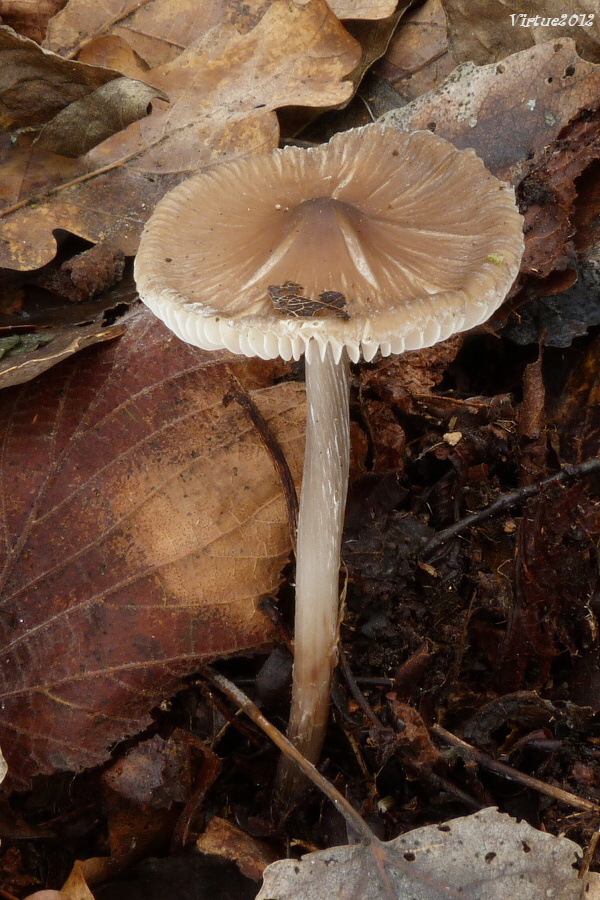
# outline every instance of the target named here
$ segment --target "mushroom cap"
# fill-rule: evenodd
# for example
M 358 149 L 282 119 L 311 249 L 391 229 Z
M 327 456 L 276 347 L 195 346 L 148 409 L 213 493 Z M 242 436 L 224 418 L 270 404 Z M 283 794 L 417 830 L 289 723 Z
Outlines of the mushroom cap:
M 357 361 L 361 352 L 368 361 L 379 349 L 383 355 L 428 346 L 485 321 L 502 302 L 517 275 L 523 250 L 522 219 L 515 206 L 514 191 L 489 173 L 472 149 L 461 150 L 427 131 L 406 134 L 387 126 L 370 125 L 337 134 L 328 144 L 306 149 L 290 147 L 212 167 L 182 183 L 160 201 L 143 232 L 134 273 L 141 298 L 181 339 L 206 349 L 224 348 L 249 356 L 295 358 L 331 347 L 337 360 L 345 346 L 351 359 Z

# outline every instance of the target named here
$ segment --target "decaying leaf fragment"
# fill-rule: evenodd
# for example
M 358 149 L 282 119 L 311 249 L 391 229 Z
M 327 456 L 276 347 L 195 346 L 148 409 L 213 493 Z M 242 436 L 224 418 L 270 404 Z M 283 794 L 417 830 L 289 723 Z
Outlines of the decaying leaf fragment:
M 256 881 L 260 881 L 267 866 L 274 861 L 276 857 L 272 849 L 265 843 L 260 841 L 246 833 L 228 821 L 215 815 L 209 822 L 206 829 L 196 842 L 197 849 L 206 854 L 216 855 L 235 862 L 242 874 Z
M 98 143 L 148 114 L 150 102 L 157 97 L 168 99 L 161 91 L 142 81 L 120 76 L 114 69 L 64 59 L 0 24 L 0 128 L 12 131 L 40 131 L 34 143 L 35 147 L 65 156 L 76 157 L 84 154 Z
M 491 807 L 470 816 L 456 819 L 442 825 L 419 828 L 385 844 L 345 846 L 308 854 L 299 861 L 288 860 L 276 862 L 265 870 L 264 884 L 256 900 L 320 900 L 324 897 L 344 897 L 350 900 L 463 900 L 540 900 L 543 896 L 555 900 L 580 900 L 599 897 L 599 875 L 589 875 L 580 880 L 575 865 L 580 849 L 574 842 L 537 831 L 524 822 L 519 822 Z
M 150 113 L 152 100 L 158 97 L 167 102 L 168 97 L 161 91 L 141 81 L 122 77 L 116 78 L 85 97 L 72 103 L 60 112 L 42 129 L 35 142 L 35 147 L 68 157 L 82 156 L 98 144 Z
M 525 5 L 519 0 L 442 0 L 448 20 L 449 34 L 453 55 L 458 62 L 471 61 L 479 65 L 502 59 L 510 54 L 547 41 L 570 39 L 576 40 L 579 53 L 589 61 L 600 62 L 600 19 L 596 0 L 572 0 L 567 4 L 562 0 L 529 0 Z
M 522 271 L 544 279 L 553 269 L 563 271 L 575 262 L 574 246 L 568 240 L 574 237 L 575 229 L 573 219 L 576 199 L 580 190 L 577 179 L 591 163 L 600 158 L 600 108 L 591 113 L 585 113 L 563 130 L 557 144 L 549 146 L 533 160 L 530 171 L 522 181 L 519 187 L 521 205 L 525 210 L 525 230 L 527 234 L 527 245 L 522 264 Z M 592 297 L 594 293 L 595 276 L 593 258 L 589 258 L 587 266 L 582 260 L 582 276 L 586 272 L 588 282 L 592 281 Z M 575 302 L 568 313 L 575 314 Z
M 222 159 L 268 151 L 278 144 L 278 124 L 274 109 L 285 105 L 332 106 L 347 100 L 354 87 L 343 80 L 360 59 L 360 49 L 322 0 L 292 3 L 287 0 L 257 0 L 239 5 L 220 0 L 188 0 L 174 16 L 172 3 L 130 4 L 139 7 L 129 22 L 126 9 L 116 10 L 118 29 L 114 26 L 115 4 L 70 3 L 63 12 L 69 20 L 69 35 L 117 33 L 150 67 L 143 79 L 170 99 L 155 101 L 150 115 L 103 141 L 81 158 L 70 160 L 35 147 L 26 136 L 0 147 L 0 194 L 5 202 L 0 213 L 0 266 L 24 270 L 41 267 L 56 255 L 54 232 L 59 227 L 95 243 L 107 237 L 128 256 L 136 252 L 140 231 L 158 199 L 185 176 Z M 49 46 L 67 53 L 74 40 L 59 40 L 54 28 L 49 29 Z M 168 13 L 169 26 L 158 43 L 153 34 Z M 164 62 L 164 46 L 169 43 L 171 57 Z
M 0 637 L 3 661 L 0 673 L 0 742 L 15 780 L 55 769 L 77 769 L 103 761 L 112 743 L 143 728 L 152 707 L 178 689 L 181 676 L 192 673 L 203 660 L 268 646 L 272 628 L 258 606 L 259 597 L 277 589 L 290 544 L 285 503 L 274 467 L 258 436 L 237 404 L 222 405 L 234 373 L 252 394 L 297 474 L 303 445 L 303 387 L 289 383 L 270 388 L 270 368 L 221 353 L 206 354 L 175 339 L 146 311 L 137 312 L 122 339 L 84 351 L 33 382 L 0 394 L 2 520 L 3 544 Z
M 392 15 L 396 9 L 397 5 L 397 0 L 328 0 L 329 5 L 338 18 L 343 19 L 382 19 Z
M 11 130 L 39 127 L 53 118 L 59 110 L 78 100 L 118 77 L 119 72 L 64 59 L 51 52 L 43 50 L 34 41 L 17 34 L 8 26 L 0 25 L 0 129 Z
M 472 147 L 494 174 L 513 183 L 518 182 L 531 167 L 533 157 L 556 141 L 561 130 L 584 110 L 595 109 L 600 91 L 600 66 L 582 60 L 578 55 L 573 40 L 567 39 L 542 44 L 503 59 L 501 63 L 478 67 L 470 63 L 461 64 L 440 86 L 400 109 L 385 114 L 380 121 L 406 131 L 429 129 L 461 148 Z
M 98 322 L 90 325 L 64 328 L 56 332 L 41 332 L 21 337 L 15 334 L 11 340 L 12 346 L 11 351 L 0 355 L 0 388 L 6 388 L 25 383 L 75 353 L 91 345 L 111 340 L 123 334 L 124 328 L 120 324 L 104 328 Z
M 441 0 L 428 0 L 424 4 L 411 8 L 401 26 L 395 33 L 382 61 L 377 66 L 376 75 L 409 102 L 438 86 L 456 68 L 456 63 L 449 51 L 447 32 L 447 24 Z

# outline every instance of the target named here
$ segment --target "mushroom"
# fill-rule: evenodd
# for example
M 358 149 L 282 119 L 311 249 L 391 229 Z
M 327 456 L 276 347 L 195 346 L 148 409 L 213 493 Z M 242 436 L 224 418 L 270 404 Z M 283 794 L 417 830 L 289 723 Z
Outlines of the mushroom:
M 318 761 L 328 720 L 330 683 L 336 656 L 338 626 L 340 549 L 348 476 L 349 442 L 349 363 L 426 347 L 485 321 L 502 302 L 518 273 L 523 250 L 522 219 L 515 206 L 513 190 L 490 174 L 472 150 L 459 150 L 431 132 L 401 133 L 390 127 L 370 125 L 335 135 L 328 144 L 307 149 L 290 147 L 212 167 L 180 184 L 159 203 L 144 231 L 134 269 L 141 299 L 182 339 L 205 349 L 223 348 L 249 356 L 306 360 L 307 435 L 296 550 L 295 654 L 289 736 L 310 761 Z M 283 780 L 289 787 L 294 779 L 288 771 Z

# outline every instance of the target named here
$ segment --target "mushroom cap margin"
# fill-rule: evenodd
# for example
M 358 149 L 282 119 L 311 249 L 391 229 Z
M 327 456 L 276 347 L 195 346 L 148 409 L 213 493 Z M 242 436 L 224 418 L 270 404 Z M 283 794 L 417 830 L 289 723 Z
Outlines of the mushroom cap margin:
M 481 323 L 500 306 L 518 273 L 523 249 L 522 218 L 516 209 L 513 190 L 490 174 L 472 150 L 460 150 L 430 132 L 403 133 L 386 126 L 370 125 L 337 134 L 328 144 L 306 149 L 290 147 L 212 167 L 182 183 L 161 200 L 144 230 L 134 270 L 141 298 L 181 339 L 206 349 L 224 348 L 249 356 L 295 358 L 331 347 L 337 359 L 345 346 L 351 359 L 371 359 L 378 350 L 384 355 L 424 347 Z M 303 297 L 314 302 L 323 291 L 340 291 L 346 299 L 348 316 L 302 317 L 277 312 L 271 303 L 268 287 L 296 282 Z

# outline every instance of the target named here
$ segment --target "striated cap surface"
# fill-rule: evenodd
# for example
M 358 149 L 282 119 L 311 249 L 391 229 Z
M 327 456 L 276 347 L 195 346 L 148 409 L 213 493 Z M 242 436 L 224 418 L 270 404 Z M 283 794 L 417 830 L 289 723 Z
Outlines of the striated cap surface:
M 336 135 L 328 144 L 309 149 L 289 148 L 216 166 L 180 184 L 159 203 L 144 231 L 134 269 L 141 299 L 183 340 L 206 349 L 224 348 L 250 356 L 294 358 L 330 347 L 338 359 L 344 346 L 355 362 L 361 354 L 369 361 L 379 349 L 383 355 L 428 346 L 485 321 L 502 302 L 517 275 L 523 250 L 522 219 L 516 208 L 513 190 L 490 174 L 472 150 L 460 150 L 428 131 L 405 134 L 387 126 L 370 125 Z

